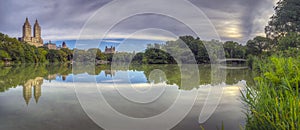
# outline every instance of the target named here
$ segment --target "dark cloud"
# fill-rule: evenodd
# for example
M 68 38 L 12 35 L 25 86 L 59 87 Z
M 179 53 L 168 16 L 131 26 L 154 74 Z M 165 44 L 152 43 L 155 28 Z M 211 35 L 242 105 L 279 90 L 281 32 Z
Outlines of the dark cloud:
M 39 20 L 43 30 L 43 36 L 47 39 L 72 39 L 76 38 L 87 19 L 95 13 L 95 11 L 112 0 L 47 0 L 49 1 L 41 0 L 0 0 L 0 32 L 6 33 L 12 36 L 21 36 L 21 28 L 24 22 L 25 17 L 29 17 L 32 25 L 36 18 Z M 274 4 L 274 0 L 190 0 L 190 2 L 200 8 L 208 17 L 216 27 L 223 40 L 236 40 L 242 42 L 258 34 L 263 33 L 263 28 L 268 20 L 270 15 L 272 12 Z M 179 22 L 170 18 L 165 18 L 161 16 L 150 15 L 148 14 L 143 16 L 138 16 L 133 19 L 129 20 L 118 27 L 119 33 L 124 33 L 144 27 L 161 27 L 177 34 L 193 34 L 186 27 Z M 118 7 L 114 11 L 108 12 L 106 16 L 102 17 L 109 17 L 112 15 L 118 15 Z M 186 16 L 187 19 L 193 20 L 192 16 Z M 161 6 L 166 8 L 173 5 L 162 5 Z M 100 25 L 108 22 L 110 21 L 103 21 Z M 131 2 L 129 0 L 123 2 Z

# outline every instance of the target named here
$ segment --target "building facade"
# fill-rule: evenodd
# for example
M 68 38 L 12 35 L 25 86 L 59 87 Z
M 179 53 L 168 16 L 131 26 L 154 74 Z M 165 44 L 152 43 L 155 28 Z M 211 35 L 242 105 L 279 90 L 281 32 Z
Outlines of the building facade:
M 112 45 L 109 49 L 106 45 L 104 53 L 109 54 L 113 54 L 117 51 L 115 51 L 115 47 L 112 47 Z
M 44 48 L 45 47 L 49 49 L 57 50 L 58 49 L 55 43 L 51 43 L 51 41 L 49 41 L 49 43 L 44 44 Z
M 33 45 L 37 47 L 43 46 L 43 39 L 41 37 L 41 28 L 38 22 L 38 20 L 36 20 L 33 28 L 33 37 L 32 34 L 31 26 L 27 17 L 23 26 L 23 33 L 22 38 L 18 39 L 21 41 L 26 42 L 31 45 Z

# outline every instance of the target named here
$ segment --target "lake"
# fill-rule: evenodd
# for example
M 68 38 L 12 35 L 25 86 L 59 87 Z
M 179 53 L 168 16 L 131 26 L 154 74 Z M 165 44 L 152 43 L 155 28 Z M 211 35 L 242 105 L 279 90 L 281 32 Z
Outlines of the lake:
M 71 129 L 75 130 L 90 129 L 94 130 L 109 129 L 173 129 L 175 130 L 186 129 L 190 130 L 203 128 L 208 129 L 221 129 L 223 123 L 225 129 L 238 129 L 245 124 L 245 116 L 243 112 L 245 106 L 241 103 L 240 96 L 240 91 L 243 87 L 246 81 L 248 85 L 253 84 L 252 77 L 252 71 L 247 69 L 231 70 L 222 69 L 221 72 L 216 72 L 211 65 L 197 65 L 192 68 L 173 65 L 128 65 L 130 66 L 118 65 L 114 66 L 104 65 L 96 66 L 88 64 L 79 65 L 63 64 L 23 64 L 12 66 L 2 66 L 0 72 L 0 129 L 18 130 L 20 129 L 29 130 Z M 226 76 L 225 80 L 215 80 L 219 76 Z

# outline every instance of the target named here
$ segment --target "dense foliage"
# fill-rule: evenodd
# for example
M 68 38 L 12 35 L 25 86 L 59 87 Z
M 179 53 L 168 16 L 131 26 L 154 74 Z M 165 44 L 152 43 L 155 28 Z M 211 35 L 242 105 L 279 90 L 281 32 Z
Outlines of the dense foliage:
M 218 57 L 216 56 L 209 57 L 208 51 L 207 50 L 207 46 L 209 45 L 213 45 L 209 47 L 211 48 L 215 48 L 211 50 L 216 50 L 220 49 L 215 45 L 223 44 L 220 42 L 215 40 L 209 41 L 203 41 L 198 38 L 195 38 L 191 36 L 182 36 L 177 39 L 178 40 L 172 41 L 168 41 L 164 44 L 149 44 L 145 52 L 141 52 L 136 54 L 133 58 L 133 62 L 135 63 L 158 64 L 166 64 L 187 63 L 191 63 L 204 64 L 211 63 L 211 58 Z M 226 41 L 223 45 L 225 53 L 225 56 L 229 58 L 246 58 L 246 46 L 244 46 L 236 42 L 230 41 Z
M 80 65 L 79 63 L 72 64 L 59 64 L 61 63 L 53 64 L 27 64 L 13 65 L 8 67 L 6 66 L 0 66 L 0 92 L 6 91 L 10 88 L 14 88 L 15 87 L 24 85 L 28 80 L 34 79 L 37 77 L 41 77 L 47 80 L 57 79 L 57 76 L 64 77 L 71 74 L 77 75 L 78 74 L 87 73 L 90 75 L 100 75 L 100 73 L 111 74 L 110 71 L 124 71 L 131 70 L 143 72 L 149 82 L 150 81 L 156 83 L 161 83 L 162 78 L 156 75 L 151 77 L 151 72 L 158 69 L 163 71 L 166 77 L 165 82 L 170 85 L 177 85 L 181 88 L 179 89 L 190 90 L 194 87 L 190 86 L 181 86 L 182 79 L 191 79 L 193 75 L 187 75 L 182 78 L 181 72 L 179 66 L 175 65 L 141 65 L 131 64 L 128 70 L 127 66 L 121 65 L 112 67 L 109 65 L 100 65 L 96 66 L 93 64 L 84 64 Z M 251 81 L 251 75 L 250 71 L 246 70 L 226 70 L 227 77 L 226 84 L 234 84 L 240 80 L 244 80 Z M 199 65 L 198 68 L 199 68 L 200 84 L 211 84 L 211 65 Z M 95 69 L 85 69 L 88 68 L 93 68 Z M 74 64 L 76 67 L 76 69 L 74 69 Z
M 280 129 L 295 130 L 300 129 L 300 97 L 299 93 L 300 79 L 300 62 L 299 57 L 289 58 L 278 56 L 274 56 L 276 57 L 271 57 L 264 60 L 256 61 L 255 69 L 259 76 L 255 78 L 256 82 L 256 86 L 247 87 L 246 91 L 243 95 L 243 99 L 247 105 L 247 120 L 246 129 L 252 130 L 263 129 Z
M 15 63 L 35 63 L 56 62 L 64 62 L 69 61 L 72 59 L 73 51 L 67 48 L 63 48 L 59 50 L 50 50 L 44 47 L 37 47 L 21 42 L 14 38 L 10 38 L 10 37 L 1 33 L 0 34 L 0 63 L 6 60 Z
M 27 81 L 31 79 L 35 79 L 37 77 L 44 77 L 42 78 L 51 80 L 47 77 L 50 75 L 56 74 L 65 75 L 69 74 L 72 72 L 72 68 L 67 64 L 22 64 L 20 65 L 12 66 L 8 67 L 0 66 L 0 92 L 2 92 L 8 90 L 9 88 L 16 87 L 20 85 L 24 85 Z
M 243 94 L 243 100 L 247 106 L 247 122 L 245 129 L 253 130 L 262 129 L 277 129 L 296 130 L 300 129 L 300 96 L 299 92 L 300 84 L 300 56 L 299 58 L 300 36 L 299 34 L 300 30 L 300 0 L 280 0 L 275 8 L 275 13 L 271 18 L 269 24 L 265 29 L 265 33 L 270 39 L 261 37 L 257 37 L 247 42 L 248 53 L 256 54 L 248 56 L 249 65 L 257 76 L 255 79 L 255 85 L 250 85 L 246 87 L 246 91 Z
M 279 0 L 279 1 L 274 9 L 275 9 L 275 13 L 270 19 L 268 26 L 266 26 L 265 31 L 268 37 L 277 39 L 278 38 L 282 36 L 284 36 L 289 32 L 295 32 L 299 33 L 300 31 L 300 1 L 298 0 Z
M 211 62 L 215 56 L 209 57 L 206 46 L 213 45 L 222 44 L 226 58 L 239 58 L 248 59 L 254 56 L 266 56 L 275 53 L 281 52 L 292 53 L 286 50 L 296 49 L 300 47 L 300 34 L 291 32 L 280 38 L 276 44 L 273 40 L 264 37 L 258 36 L 250 40 L 244 45 L 238 43 L 233 41 L 227 41 L 223 43 L 214 40 L 210 41 L 203 41 L 198 38 L 195 38 L 191 36 L 182 36 L 178 39 L 174 41 L 168 41 L 164 44 L 149 44 L 145 51 L 137 53 L 124 52 L 120 52 L 113 54 L 102 53 L 99 48 L 93 48 L 86 50 L 81 50 L 77 49 L 71 50 L 67 48 L 62 48 L 58 50 L 50 50 L 44 47 L 37 47 L 21 42 L 14 38 L 11 38 L 6 35 L 0 33 L 0 62 L 9 61 L 16 63 L 30 63 L 65 62 L 72 61 L 72 60 L 80 62 L 96 62 L 100 61 L 119 62 L 124 62 L 140 64 L 165 64 L 188 63 L 206 64 Z M 214 50 L 218 49 L 213 46 L 210 48 L 215 48 Z
M 300 34 L 294 33 L 292 32 L 278 39 L 278 43 L 274 42 L 274 40 L 265 37 L 259 36 L 253 38 L 247 41 L 246 46 L 233 41 L 227 41 L 223 43 L 218 43 L 218 41 L 203 41 L 198 38 L 195 38 L 191 36 L 181 36 L 178 40 L 174 41 L 169 41 L 164 44 L 154 44 L 148 45 L 148 48 L 143 52 L 138 53 L 134 56 L 132 61 L 135 63 L 158 64 L 172 64 L 180 62 L 181 63 L 190 63 L 191 59 L 188 58 L 188 56 L 185 57 L 187 59 L 181 59 L 185 58 L 179 55 L 188 55 L 189 55 L 191 50 L 194 60 L 199 64 L 203 64 L 210 63 L 213 57 L 209 57 L 205 44 L 210 45 L 222 44 L 225 54 L 225 58 L 235 58 L 250 59 L 254 56 L 263 57 L 270 56 L 271 54 L 290 53 L 292 56 L 300 46 Z M 183 49 L 186 45 L 189 49 Z M 175 57 L 182 57 L 179 60 Z

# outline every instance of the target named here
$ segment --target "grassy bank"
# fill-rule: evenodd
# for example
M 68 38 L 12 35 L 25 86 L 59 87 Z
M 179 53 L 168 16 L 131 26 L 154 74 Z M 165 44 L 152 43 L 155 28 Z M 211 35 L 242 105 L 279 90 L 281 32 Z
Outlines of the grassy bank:
M 256 83 L 254 86 L 248 86 L 246 90 L 247 90 L 243 95 L 243 100 L 247 106 L 247 112 L 246 110 L 247 120 L 246 129 L 253 130 L 285 129 L 294 130 L 300 130 L 300 97 L 299 93 L 300 77 L 300 58 L 286 58 L 278 56 L 275 57 L 270 57 L 263 61 L 259 60 L 254 61 L 253 68 L 257 75 L 255 79 Z

